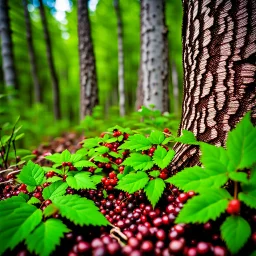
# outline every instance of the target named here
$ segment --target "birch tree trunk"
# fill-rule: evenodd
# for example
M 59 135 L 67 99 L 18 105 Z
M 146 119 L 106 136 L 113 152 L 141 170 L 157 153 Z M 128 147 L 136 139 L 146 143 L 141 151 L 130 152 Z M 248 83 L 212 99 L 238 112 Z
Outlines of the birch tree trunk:
M 26 29 L 26 33 L 28 48 L 29 55 L 31 68 L 31 72 L 34 86 L 34 89 L 35 101 L 38 102 L 42 103 L 42 94 L 38 76 L 37 72 L 36 59 L 35 52 L 32 40 L 32 33 L 31 24 L 30 15 L 28 11 L 27 4 L 27 0 L 23 0 L 24 12 Z
M 13 47 L 11 35 L 11 31 L 9 15 L 8 6 L 8 0 L 0 0 L 0 31 L 1 45 L 2 55 L 3 65 L 4 81 L 6 86 L 8 87 L 12 87 L 16 89 L 18 89 L 18 85 L 17 84 L 15 68 L 14 64 Z
M 118 40 L 118 81 L 119 101 L 119 106 L 120 116 L 124 116 L 125 114 L 125 94 L 124 75 L 124 60 L 123 41 L 123 28 L 121 14 L 119 2 L 119 0 L 114 0 L 114 5 L 117 17 Z
M 256 123 L 256 29 L 256 1 L 252 0 L 220 0 L 214 1 L 206 0 L 202 1 L 196 0 L 191 1 L 183 1 L 184 8 L 183 27 L 183 58 L 184 80 L 184 95 L 182 109 L 182 118 L 179 133 L 184 129 L 188 130 L 193 132 L 199 141 L 204 141 L 216 145 L 224 146 L 228 133 L 250 109 L 251 111 L 251 117 L 254 124 Z M 187 166 L 191 166 L 199 163 L 199 151 L 197 147 L 177 144 L 173 147 L 177 153 L 173 161 L 172 166 L 173 171 L 181 169 Z
M 78 0 L 78 24 L 79 46 L 80 73 L 80 117 L 81 121 L 86 115 L 91 115 L 93 109 L 98 103 L 98 93 L 97 80 L 96 73 L 95 60 L 91 35 L 91 31 L 88 10 L 88 0 Z
M 169 64 L 168 57 L 168 53 L 167 28 L 165 24 L 164 5 L 164 0 L 141 0 L 141 34 L 140 73 L 139 82 L 137 90 L 137 108 L 141 105 L 148 107 L 152 104 L 156 106 L 154 107 L 162 112 L 169 111 L 169 102 L 168 79 Z
M 46 42 L 47 54 L 48 64 L 49 66 L 52 83 L 53 93 L 53 101 L 54 115 L 56 120 L 62 119 L 61 118 L 60 99 L 60 94 L 59 83 L 56 71 L 54 64 L 52 50 L 51 42 L 45 13 L 43 5 L 42 0 L 39 0 L 40 5 L 39 6 L 40 14 L 44 32 L 44 37 Z

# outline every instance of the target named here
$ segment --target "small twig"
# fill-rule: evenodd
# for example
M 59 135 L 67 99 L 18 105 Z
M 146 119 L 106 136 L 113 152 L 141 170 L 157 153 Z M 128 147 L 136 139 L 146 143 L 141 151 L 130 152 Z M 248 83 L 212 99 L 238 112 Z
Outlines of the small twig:
M 8 171 L 12 171 L 14 169 L 4 169 L 6 170 L 2 170 L 1 169 L 0 174 Z
M 128 238 L 121 232 L 120 228 L 117 227 L 111 224 L 109 224 L 113 227 L 110 231 L 110 236 L 116 239 L 121 246 L 125 246 L 125 243 L 121 241 L 120 237 L 124 240 L 126 241 Z M 117 234 L 114 234 L 115 233 Z
M 11 179 L 3 182 L 0 182 L 0 185 L 3 184 L 9 183 L 15 180 Z
M 10 172 L 8 175 L 14 174 L 20 172 L 22 170 L 17 170 Z

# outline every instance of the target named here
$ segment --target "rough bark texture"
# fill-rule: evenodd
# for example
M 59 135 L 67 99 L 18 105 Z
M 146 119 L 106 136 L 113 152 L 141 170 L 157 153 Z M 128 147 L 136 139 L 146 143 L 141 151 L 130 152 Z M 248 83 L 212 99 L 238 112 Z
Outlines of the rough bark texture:
M 8 0 L 0 0 L 0 32 L 1 44 L 2 54 L 3 66 L 4 80 L 7 87 L 12 86 L 16 89 L 18 89 L 15 70 L 13 52 L 13 48 L 11 34 L 11 30 L 9 17 L 8 6 Z
M 61 119 L 60 99 L 60 94 L 59 83 L 58 79 L 53 60 L 52 49 L 49 32 L 48 29 L 46 17 L 43 5 L 42 0 L 39 0 L 40 6 L 39 5 L 40 12 L 44 33 L 44 37 L 46 42 L 47 54 L 48 64 L 49 66 L 52 83 L 53 92 L 53 96 L 54 114 L 56 120 Z
M 27 4 L 27 0 L 23 0 L 24 11 L 26 30 L 26 36 L 28 45 L 28 49 L 31 67 L 31 71 L 34 87 L 35 102 L 42 102 L 42 94 L 38 76 L 37 74 L 36 59 L 35 52 L 32 40 L 32 33 L 30 16 L 28 11 Z
M 124 116 L 125 114 L 125 95 L 124 76 L 124 61 L 123 42 L 123 28 L 121 14 L 119 2 L 119 0 L 114 0 L 114 5 L 117 17 L 118 40 L 118 81 L 119 101 L 119 106 L 120 116 Z
M 82 0 L 78 0 L 78 23 L 79 45 L 80 74 L 80 117 L 81 121 L 86 115 L 91 115 L 93 109 L 98 103 L 98 91 L 96 73 L 95 60 L 92 41 L 91 34 L 90 24 L 88 10 L 88 1 Z
M 182 118 L 179 133 L 184 129 L 192 131 L 198 140 L 208 142 L 215 145 L 225 146 L 227 134 L 245 114 L 247 111 L 252 110 L 252 120 L 255 125 L 256 118 L 256 85 L 255 81 L 256 75 L 256 0 L 220 0 L 214 1 L 206 0 L 202 1 L 196 0 L 190 1 L 184 0 L 183 39 L 184 94 L 182 112 Z M 199 151 L 197 147 L 177 144 L 174 147 L 177 153 L 172 164 L 173 170 L 181 169 L 186 166 L 191 166 L 199 163 Z
M 164 4 L 164 0 L 141 0 L 141 43 L 140 76 L 137 91 L 137 108 L 141 105 L 149 106 L 150 104 L 154 104 L 156 109 L 158 109 L 162 112 L 169 111 L 168 79 L 169 64 L 168 57 L 167 33 L 168 31 L 165 25 Z

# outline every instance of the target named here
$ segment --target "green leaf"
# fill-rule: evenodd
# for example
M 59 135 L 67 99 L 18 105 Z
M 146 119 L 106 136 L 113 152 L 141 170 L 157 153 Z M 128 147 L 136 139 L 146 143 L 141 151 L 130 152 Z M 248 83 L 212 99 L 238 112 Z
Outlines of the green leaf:
M 22 192 L 18 194 L 18 196 L 23 198 L 23 200 L 24 198 L 26 202 L 29 198 L 29 195 Z
M 59 209 L 53 204 L 48 205 L 45 209 L 44 208 L 43 215 L 47 217 L 51 216 L 59 211 Z
M 149 171 L 149 175 L 155 178 L 157 178 L 159 176 L 160 172 L 161 171 L 155 170 L 150 172 Z
M 139 151 L 140 150 L 146 150 L 150 148 L 152 144 L 149 140 L 142 135 L 140 134 L 134 134 L 136 135 L 129 136 L 127 141 L 120 146 L 119 145 L 119 149 L 127 149 Z
M 230 173 L 229 174 L 229 178 L 234 181 L 240 182 L 241 183 L 245 183 L 245 184 L 249 183 L 249 181 L 247 177 L 247 173 L 243 172 L 232 172 Z
M 61 162 L 71 162 L 71 154 L 67 149 L 65 150 L 61 153 Z
M 200 143 L 196 138 L 194 134 L 193 133 L 193 132 L 186 130 L 182 130 L 182 135 L 180 137 L 176 138 L 175 139 L 176 142 L 178 142 L 186 144 L 195 145 L 199 145 Z
M 174 137 L 170 136 L 172 137 L 169 137 L 165 138 L 163 142 L 162 141 L 162 145 L 166 145 L 167 144 L 171 141 L 174 141 Z
M 228 133 L 227 144 L 227 150 L 230 160 L 238 171 L 238 169 L 251 168 L 252 164 L 256 162 L 256 128 L 251 124 L 250 119 L 250 113 L 247 113 L 241 121 L 237 125 L 235 129 Z
M 109 154 L 109 155 L 116 158 L 122 158 L 123 157 L 122 154 L 114 152 L 115 151 L 111 151 L 107 153 Z
M 20 181 L 26 185 L 35 186 L 41 185 L 44 179 L 44 172 L 41 166 L 32 162 L 33 161 L 29 161 L 22 169 L 19 175 L 17 176 Z
M 109 158 L 100 156 L 96 156 L 95 158 L 94 156 L 94 161 L 104 163 L 108 163 L 110 161 Z
M 30 204 L 34 205 L 32 204 L 36 204 L 40 203 L 41 205 L 41 201 L 37 198 L 35 197 L 31 197 L 28 201 L 27 203 Z
M 32 205 L 26 204 L 22 204 L 21 207 L 15 209 L 10 215 L 0 218 L 0 239 L 1 243 L 0 250 L 0 255 L 8 248 L 12 249 L 26 238 L 42 220 L 42 211 L 36 207 Z
M 20 196 L 16 196 L 0 201 L 0 219 L 1 219 L 6 216 L 10 216 L 11 213 L 16 209 L 20 207 L 25 204 L 26 206 L 26 199 Z
M 151 132 L 151 133 L 148 139 L 152 144 L 156 144 L 158 145 L 162 143 L 165 139 L 165 137 L 163 133 L 163 132 L 158 131 L 155 131 Z
M 56 219 L 49 219 L 44 222 L 40 224 L 40 226 L 35 229 L 34 232 L 27 237 L 26 242 L 28 248 L 31 253 L 34 252 L 39 255 L 42 256 L 47 256 L 51 254 L 51 252 L 53 252 L 57 245 L 60 245 L 60 240 L 64 237 L 64 233 L 68 232 L 70 231 L 65 224 L 63 224 L 60 220 Z
M 61 196 L 65 194 L 66 192 L 67 187 L 68 189 L 68 184 L 66 182 L 58 181 L 51 184 L 51 185 L 45 188 L 44 187 L 43 193 L 43 197 L 46 201 L 48 199 L 52 200 L 53 198 Z
M 53 182 L 55 182 L 63 180 L 63 178 L 62 177 L 54 176 L 49 178 L 48 177 L 47 182 L 55 183 Z
M 83 142 L 83 147 L 87 148 L 88 149 L 89 149 L 99 146 L 100 139 L 98 138 L 88 138 L 90 139 L 85 139 Z
M 136 173 L 130 173 L 125 176 L 120 180 L 119 180 L 118 184 L 115 188 L 125 191 L 130 193 L 130 194 L 135 192 L 145 187 L 146 184 L 148 183 L 149 179 L 148 175 L 144 172 L 138 172 Z
M 96 148 L 95 147 L 95 151 L 101 154 L 104 154 L 108 152 L 109 150 L 109 148 L 105 146 L 101 146 Z
M 34 192 L 34 191 L 36 188 L 36 186 L 33 186 L 27 185 L 27 188 L 26 188 L 29 193 Z
M 224 148 L 215 146 L 205 143 L 201 143 L 200 145 L 200 149 L 202 153 L 200 160 L 203 165 L 206 169 L 213 170 L 217 170 L 223 173 L 229 171 L 234 171 L 232 164 L 229 159 L 227 152 Z
M 165 188 L 165 183 L 162 179 L 158 178 L 157 178 L 150 181 L 149 182 L 144 189 L 145 192 L 147 197 L 151 203 L 153 207 L 154 208 L 156 204 L 159 200 Z
M 82 161 L 79 161 L 74 164 L 74 167 L 77 167 L 75 168 L 80 167 L 97 167 L 95 164 L 89 161 L 85 160 L 80 160 Z
M 219 188 L 223 185 L 228 181 L 228 177 L 227 173 L 223 172 L 219 172 L 218 170 L 207 170 L 203 168 L 198 166 L 193 166 L 195 167 L 186 168 L 182 171 L 164 181 L 173 184 L 186 192 L 192 190 L 196 192 L 200 192 L 202 190 L 200 189 L 209 188 Z
M 77 189 L 75 190 L 84 189 L 96 189 L 96 187 L 92 180 L 90 178 L 90 172 L 80 172 L 72 176 L 68 176 L 66 179 L 67 184 L 72 188 Z
M 251 229 L 249 224 L 245 219 L 240 216 L 230 216 L 226 218 L 226 219 L 223 223 L 220 228 L 221 230 L 221 235 L 225 242 L 226 242 L 227 246 L 232 253 L 233 254 L 237 253 L 243 246 L 246 242 L 250 236 L 251 232 Z
M 231 197 L 229 193 L 224 189 L 210 189 L 206 188 L 199 196 L 196 196 L 191 199 L 185 204 L 183 209 L 180 212 L 178 216 L 175 221 L 177 223 L 204 223 L 210 220 L 214 220 L 222 214 L 227 209 L 228 201 Z
M 133 167 L 136 170 L 142 170 L 144 171 L 149 169 L 153 167 L 154 163 L 151 158 L 147 155 L 143 155 L 139 153 L 134 153 L 130 154 L 130 157 L 126 158 L 124 162 L 121 164 L 126 165 Z
M 109 224 L 109 223 L 105 218 L 98 210 L 98 208 L 94 205 L 93 201 L 80 197 L 77 195 L 69 195 L 65 196 L 62 196 L 53 198 L 53 202 L 59 210 L 59 213 L 64 217 L 65 217 L 71 221 L 72 221 L 77 225 L 86 225 L 101 226 L 101 225 L 105 226 Z
M 100 183 L 101 183 L 101 179 L 103 178 L 103 175 L 94 175 L 96 174 L 93 175 L 90 177 L 94 184 L 96 185 Z
M 249 255 L 252 256 L 256 256 L 256 250 L 255 250 Z
M 81 160 L 84 156 L 82 154 L 76 153 L 74 154 L 72 154 L 71 157 L 70 162 L 74 163 L 73 164 Z
M 121 142 L 123 140 L 124 136 L 123 135 L 119 135 L 121 136 L 118 136 L 118 141 Z
M 49 160 L 55 163 L 61 163 L 61 154 L 60 153 L 56 153 L 51 155 L 45 156 L 45 159 Z
M 159 146 L 157 146 L 157 148 L 154 152 L 153 159 L 154 163 L 160 167 L 162 169 L 163 169 L 169 165 L 175 154 L 175 151 L 171 149 L 167 152 L 163 147 Z

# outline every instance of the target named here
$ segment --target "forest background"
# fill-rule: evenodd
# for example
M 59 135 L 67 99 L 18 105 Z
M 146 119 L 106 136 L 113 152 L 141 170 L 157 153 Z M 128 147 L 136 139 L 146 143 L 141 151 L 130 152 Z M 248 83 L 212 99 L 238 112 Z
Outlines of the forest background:
M 2 59 L 0 59 L 1 70 L 0 75 L 0 103 L 1 125 L 8 123 L 12 124 L 19 115 L 23 131 L 26 135 L 26 139 L 20 140 L 23 147 L 32 147 L 43 141 L 47 141 L 50 137 L 60 136 L 62 132 L 74 129 L 81 132 L 86 128 L 90 135 L 96 135 L 113 124 L 121 124 L 130 118 L 119 116 L 118 97 L 118 53 L 117 18 L 112 0 L 98 0 L 89 1 L 89 16 L 91 24 L 91 31 L 95 55 L 99 97 L 99 104 L 96 108 L 92 117 L 88 116 L 80 123 L 79 116 L 80 87 L 79 78 L 78 24 L 77 13 L 77 1 L 59 0 L 55 1 L 51 0 L 43 1 L 52 47 L 54 63 L 56 70 L 60 88 L 61 120 L 55 121 L 53 110 L 53 99 L 50 73 L 46 55 L 46 45 L 39 10 L 39 0 L 28 1 L 28 7 L 32 28 L 32 41 L 35 49 L 36 61 L 40 86 L 42 86 L 43 104 L 35 103 L 34 90 L 26 36 L 24 9 L 21 0 L 11 0 L 9 4 L 9 11 L 12 34 L 13 48 L 18 90 L 14 92 L 4 86 L 4 78 L 2 70 Z M 120 0 L 120 7 L 123 25 L 124 72 L 125 96 L 125 109 L 128 116 L 135 110 L 136 92 L 139 76 L 140 48 L 140 3 L 136 0 Z M 166 1 L 165 10 L 166 24 L 168 28 L 169 72 L 170 112 L 175 120 L 179 119 L 182 96 L 182 47 L 181 40 L 182 6 L 181 1 Z M 179 89 L 179 96 L 173 99 L 173 83 L 176 83 Z M 7 101 L 8 95 L 15 95 Z M 173 126 L 177 129 L 178 121 Z M 100 122 L 94 121 L 100 118 Z

